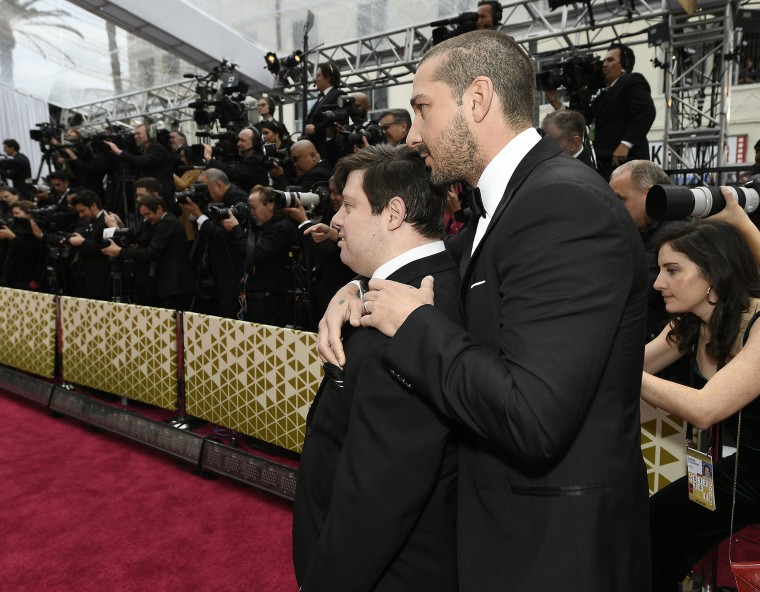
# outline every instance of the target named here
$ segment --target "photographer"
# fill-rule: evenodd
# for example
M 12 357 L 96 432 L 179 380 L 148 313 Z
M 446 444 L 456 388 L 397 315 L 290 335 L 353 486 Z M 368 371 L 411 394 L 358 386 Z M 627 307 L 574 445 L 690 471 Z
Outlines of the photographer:
M 294 165 L 295 172 L 298 176 L 295 183 L 303 191 L 310 191 L 312 187 L 318 183 L 328 182 L 332 174 L 332 170 L 328 163 L 323 160 L 313 144 L 307 140 L 300 140 L 293 145 L 290 152 Z
M 34 203 L 27 201 L 17 201 L 11 208 L 12 220 L 0 222 L 0 241 L 7 244 L 6 259 L 0 284 L 12 288 L 28 290 L 36 290 L 40 288 L 44 269 L 45 257 L 45 249 L 43 244 L 35 235 L 34 230 L 39 231 L 30 213 L 34 207 Z
M 237 149 L 240 160 L 236 163 L 226 163 L 218 159 L 213 158 L 213 148 L 209 145 L 204 145 L 204 157 L 207 162 L 207 168 L 219 169 L 226 173 L 230 181 L 234 183 L 247 192 L 254 186 L 258 184 L 267 185 L 269 181 L 262 152 L 263 143 L 260 131 L 252 127 L 246 127 L 238 132 Z
M 411 126 L 411 117 L 409 113 L 406 109 L 391 109 L 382 113 L 379 120 L 379 124 L 385 139 L 385 143 L 393 145 L 405 144 L 407 135 Z
M 231 233 L 239 251 L 245 258 L 245 288 L 247 313 L 245 318 L 249 321 L 283 327 L 292 323 L 293 315 L 293 275 L 291 254 L 293 245 L 297 243 L 296 227 L 278 204 L 278 195 L 269 187 L 255 186 L 248 198 L 252 223 L 246 231 L 233 215 L 224 225 Z
M 594 128 L 593 144 L 597 161 L 597 170 L 608 181 L 614 169 L 629 160 L 649 160 L 650 156 L 647 135 L 654 121 L 656 113 L 649 84 L 641 74 L 632 72 L 635 62 L 635 54 L 631 48 L 622 44 L 612 44 L 605 55 L 602 66 L 605 88 L 598 93 L 584 113 L 586 121 L 593 124 Z M 563 108 L 556 91 L 546 90 L 546 97 L 556 110 Z
M 211 168 L 207 168 L 198 178 L 198 182 L 206 185 L 213 203 L 221 203 L 228 207 L 232 207 L 241 202 L 245 202 L 249 195 L 242 189 L 230 181 L 226 174 L 222 170 Z
M 316 148 L 320 154 L 327 154 L 326 145 L 328 123 L 319 120 L 319 115 L 329 107 L 335 105 L 341 92 L 339 88 L 341 75 L 337 66 L 332 62 L 318 63 L 314 84 L 319 92 L 318 97 L 307 114 L 305 120 L 304 133 L 306 137 Z
M 123 261 L 142 261 L 155 263 L 154 273 L 157 283 L 157 291 L 161 307 L 176 310 L 189 310 L 195 289 L 195 285 L 188 254 L 188 245 L 184 229 L 174 214 L 166 210 L 166 204 L 160 196 L 153 194 L 141 197 L 138 203 L 138 210 L 145 222 L 153 228 L 148 245 L 131 245 L 123 248 L 110 239 L 109 246 L 102 249 L 102 253 L 110 257 L 117 257 Z
M 502 12 L 502 6 L 498 1 L 492 0 L 479 0 L 477 7 L 477 13 L 478 17 L 476 23 L 476 30 L 497 30 L 501 24 Z
M 140 124 L 134 128 L 134 139 L 139 150 L 139 154 L 133 154 L 121 149 L 113 142 L 105 140 L 104 144 L 117 156 L 120 164 L 130 169 L 136 178 L 145 177 L 155 177 L 161 185 L 161 195 L 172 212 L 179 213 L 179 210 L 174 199 L 172 189 L 174 185 L 172 159 L 171 154 L 160 144 L 155 139 L 155 129 L 146 124 Z
M 115 155 L 103 145 L 104 149 L 95 151 L 94 147 L 95 143 L 92 138 L 84 137 L 77 129 L 68 129 L 67 134 L 69 143 L 62 146 L 59 152 L 64 155 L 64 170 L 68 169 L 74 176 L 77 185 L 95 192 L 103 199 L 105 195 L 104 186 L 104 178 L 114 167 L 116 160 Z
M 577 159 L 595 170 L 596 168 L 590 146 L 586 140 L 586 123 L 582 114 L 572 110 L 560 110 L 548 114 L 544 119 L 541 126 L 542 130 L 556 141 L 565 153 Z
M 83 190 L 74 196 L 71 202 L 79 217 L 87 224 L 82 230 L 71 235 L 68 240 L 69 244 L 78 249 L 82 269 L 84 290 L 82 295 L 87 298 L 99 300 L 108 300 L 111 295 L 110 276 L 110 265 L 108 260 L 101 251 L 103 244 L 103 233 L 106 228 L 119 226 L 118 218 L 102 209 L 102 203 L 98 195 L 89 190 Z
M 290 145 L 292 142 L 290 139 L 290 135 L 285 125 L 274 118 L 275 108 L 275 102 L 273 98 L 269 96 L 263 96 L 257 100 L 257 107 L 260 119 L 255 125 L 256 128 L 263 133 L 263 123 L 271 123 L 277 126 L 280 132 L 282 139 Z M 263 142 L 270 143 L 265 137 Z
M 52 191 L 48 198 L 50 205 L 60 206 L 64 208 L 68 206 L 67 196 L 70 190 L 70 178 L 64 171 L 52 171 L 45 179 Z
M 28 158 L 20 152 L 20 145 L 15 139 L 7 139 L 3 141 L 3 151 L 8 158 L 4 159 L 0 159 L 0 177 L 9 180 L 13 183 L 13 187 L 17 190 L 22 198 L 27 199 L 32 199 L 32 190 L 26 181 L 32 178 L 31 166 Z
M 247 224 L 247 196 L 238 188 L 234 187 L 242 196 L 242 200 L 237 200 L 235 192 L 230 193 L 231 186 L 223 172 L 216 169 L 208 169 L 199 178 L 200 183 L 206 184 L 211 201 L 203 210 L 190 197 L 180 200 L 180 208 L 194 220 L 198 230 L 197 237 L 192 249 L 191 262 L 196 272 L 196 278 L 207 276 L 213 277 L 213 293 L 199 294 L 199 296 L 210 296 L 212 301 L 207 313 L 232 319 L 236 318 L 239 308 L 239 294 L 245 254 L 237 249 L 232 235 L 226 231 L 227 225 L 239 224 L 237 218 L 231 223 L 227 208 L 241 202 L 242 208 L 232 208 L 246 215 L 245 220 Z M 226 199 L 236 199 L 235 203 L 228 203 Z

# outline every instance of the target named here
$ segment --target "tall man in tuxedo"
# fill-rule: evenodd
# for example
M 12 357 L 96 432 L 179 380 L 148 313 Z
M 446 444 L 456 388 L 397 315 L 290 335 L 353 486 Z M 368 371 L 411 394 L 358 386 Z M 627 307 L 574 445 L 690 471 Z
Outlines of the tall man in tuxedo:
M 451 251 L 459 253 L 466 332 L 449 321 L 433 304 L 430 279 L 418 291 L 389 281 L 371 279 L 360 323 L 394 336 L 384 355 L 384 366 L 411 387 L 412 393 L 461 426 L 458 525 L 459 582 L 461 591 L 506 590 L 517 592 L 554 589 L 559 577 L 568 590 L 642 592 L 650 587 L 647 479 L 640 449 L 639 389 L 643 358 L 647 278 L 643 248 L 632 220 L 600 176 L 578 160 L 565 155 L 551 137 L 541 138 L 531 125 L 536 79 L 530 59 L 517 44 L 495 31 L 476 31 L 447 40 L 426 53 L 414 77 L 412 104 L 416 115 L 407 143 L 419 149 L 438 184 L 463 181 L 479 189 L 482 207 L 466 229 L 450 240 Z M 320 355 L 328 361 L 344 362 L 335 320 L 359 317 L 362 309 L 345 286 L 320 324 Z
M 307 139 L 313 143 L 319 155 L 327 155 L 327 130 L 328 126 L 320 117 L 327 105 L 334 105 L 341 92 L 340 87 L 340 70 L 332 61 L 318 64 L 314 83 L 319 92 L 318 97 L 307 114 L 305 120 L 304 133 Z
M 409 392 L 383 369 L 380 359 L 391 341 L 376 330 L 360 328 L 350 331 L 345 340 L 348 360 L 343 370 L 329 366 L 309 416 L 294 507 L 293 550 L 296 575 L 303 592 L 332 591 L 417 592 L 421 590 L 457 591 L 456 528 L 457 450 L 448 421 Z M 364 277 L 393 278 L 407 286 L 418 286 L 426 274 L 436 277 L 436 307 L 454 323 L 460 323 L 458 268 L 441 241 L 444 201 L 431 185 L 422 158 L 410 147 L 373 146 L 341 160 L 335 174 L 336 188 L 345 201 L 332 220 L 340 238 L 341 260 Z

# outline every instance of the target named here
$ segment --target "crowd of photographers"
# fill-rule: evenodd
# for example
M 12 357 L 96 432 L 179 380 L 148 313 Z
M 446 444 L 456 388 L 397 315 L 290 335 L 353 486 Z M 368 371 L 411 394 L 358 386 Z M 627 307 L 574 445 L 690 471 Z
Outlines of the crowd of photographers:
M 406 109 L 390 109 L 375 120 L 368 119 L 369 98 L 361 92 L 349 95 L 340 90 L 340 74 L 334 63 L 319 64 L 315 85 L 321 93 L 305 119 L 304 134 L 297 141 L 275 116 L 275 102 L 267 95 L 257 101 L 259 120 L 251 125 L 234 108 L 224 107 L 230 119 L 222 133 L 200 133 L 209 143 L 191 145 L 182 130 L 158 130 L 146 123 L 124 132 L 111 127 L 106 132 L 87 135 L 74 128 L 63 131 L 45 123 L 32 132 L 32 139 L 38 141 L 51 171 L 44 179 L 32 181 L 26 157 L 26 168 L 14 175 L 6 174 L 0 187 L 0 285 L 16 288 L 190 311 L 275 325 L 313 329 L 335 290 L 354 275 L 340 260 L 337 232 L 328 225 L 343 201 L 330 183 L 333 167 L 341 157 L 372 144 L 404 142 L 412 121 Z M 16 140 L 7 140 L 9 157 L 20 153 Z M 216 101 L 198 101 L 194 108 L 200 112 Z

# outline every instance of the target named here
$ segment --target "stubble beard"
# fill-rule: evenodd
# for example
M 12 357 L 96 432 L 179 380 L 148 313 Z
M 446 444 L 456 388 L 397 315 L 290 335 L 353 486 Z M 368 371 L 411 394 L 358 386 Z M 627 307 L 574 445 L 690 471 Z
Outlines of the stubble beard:
M 434 166 L 431 170 L 431 180 L 435 185 L 446 186 L 462 181 L 466 182 L 472 186 L 476 183 L 485 166 L 479 145 L 470 130 L 461 112 L 457 111 L 449 126 L 443 133 L 436 143 L 439 147 L 439 154 L 433 158 Z M 430 153 L 425 145 L 424 150 Z

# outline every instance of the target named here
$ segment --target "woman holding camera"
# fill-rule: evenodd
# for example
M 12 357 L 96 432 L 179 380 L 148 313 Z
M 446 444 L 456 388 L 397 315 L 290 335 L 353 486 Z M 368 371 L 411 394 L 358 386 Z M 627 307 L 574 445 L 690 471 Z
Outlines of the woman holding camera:
M 675 317 L 661 334 L 646 346 L 641 394 L 644 400 L 684 419 L 695 426 L 704 429 L 741 411 L 738 482 L 734 531 L 760 521 L 760 346 L 760 291 L 760 271 L 745 240 L 737 229 L 722 221 L 698 221 L 670 224 L 659 237 L 658 261 L 660 272 L 654 286 L 663 295 L 667 311 Z M 735 455 L 716 460 L 713 471 L 716 511 L 711 511 L 689 500 L 688 477 L 681 478 L 655 494 L 650 500 L 654 591 L 675 591 L 699 558 L 729 535 Z M 692 359 L 691 386 L 685 386 L 655 377 L 657 373 L 684 355 Z
M 39 229 L 33 219 L 31 213 L 35 207 L 32 202 L 21 200 L 11 206 L 11 213 L 13 217 L 12 226 L 6 225 L 0 226 L 0 240 L 7 241 L 7 253 L 2 278 L 2 285 L 12 288 L 30 290 L 39 290 L 44 275 L 46 251 L 44 245 L 35 234 Z

